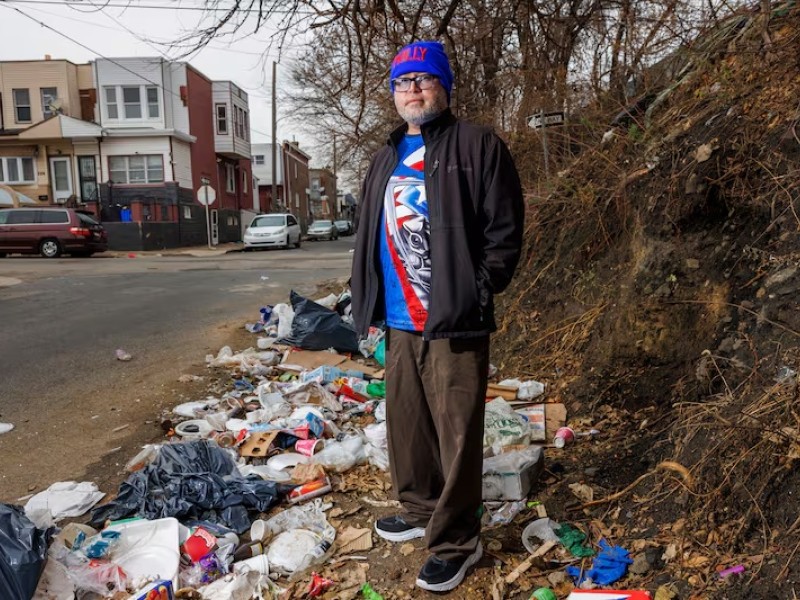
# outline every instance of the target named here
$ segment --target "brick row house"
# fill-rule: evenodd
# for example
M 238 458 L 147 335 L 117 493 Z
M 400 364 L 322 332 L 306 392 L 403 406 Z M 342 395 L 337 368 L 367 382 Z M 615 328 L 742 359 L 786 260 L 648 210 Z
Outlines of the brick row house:
M 62 60 L 0 62 L 0 100 L 3 108 L 0 126 L 0 187 L 16 191 L 16 203 L 75 204 L 96 213 L 106 226 L 113 249 L 145 249 L 197 244 L 206 242 L 206 213 L 195 194 L 205 180 L 216 190 L 217 199 L 210 212 L 215 242 L 241 240 L 241 221 L 252 213 L 254 202 L 250 150 L 248 95 L 230 81 L 212 81 L 188 63 L 167 61 L 159 58 L 105 58 L 78 65 Z
M 313 219 L 309 201 L 310 187 L 309 162 L 311 157 L 300 148 L 298 142 L 284 140 L 282 144 L 277 145 L 276 170 L 276 197 L 272 199 L 272 143 L 252 144 L 253 171 L 258 181 L 257 208 L 263 212 L 289 212 L 297 218 L 304 233 Z

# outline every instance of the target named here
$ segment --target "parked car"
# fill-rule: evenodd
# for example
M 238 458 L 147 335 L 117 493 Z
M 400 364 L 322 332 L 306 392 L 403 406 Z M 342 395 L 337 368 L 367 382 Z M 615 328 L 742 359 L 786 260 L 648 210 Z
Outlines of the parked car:
M 312 240 L 324 239 L 333 240 L 338 239 L 338 230 L 332 221 L 328 220 L 321 220 L 317 221 L 314 221 L 309 227 L 307 231 L 307 239 Z
M 348 220 L 338 220 L 334 222 L 334 223 L 340 235 L 347 236 L 353 234 L 353 223 Z
M 88 257 L 97 252 L 102 252 L 108 249 L 108 237 L 105 228 L 87 213 L 75 209 L 56 207 L 46 207 L 40 208 L 27 207 L 0 209 L 0 258 L 12 253 L 31 254 L 40 254 L 47 258 L 56 258 L 67 252 L 73 256 Z
M 301 245 L 301 230 L 297 219 L 291 214 L 267 214 L 254 217 L 244 234 L 243 238 L 245 250 L 256 248 L 275 247 L 288 247 L 293 243 L 298 249 Z

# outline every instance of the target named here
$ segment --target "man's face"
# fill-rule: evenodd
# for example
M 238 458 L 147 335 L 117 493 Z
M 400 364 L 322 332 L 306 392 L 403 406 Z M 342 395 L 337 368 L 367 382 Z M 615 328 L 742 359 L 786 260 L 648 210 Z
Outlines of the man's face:
M 433 85 L 428 89 L 421 89 L 416 82 L 412 82 L 410 89 L 401 92 L 395 85 L 394 99 L 396 108 L 401 118 L 409 124 L 418 127 L 432 120 L 444 111 L 448 107 L 447 95 L 445 90 L 437 78 L 433 77 Z M 402 79 L 410 79 L 429 74 L 418 72 L 412 72 L 402 76 Z

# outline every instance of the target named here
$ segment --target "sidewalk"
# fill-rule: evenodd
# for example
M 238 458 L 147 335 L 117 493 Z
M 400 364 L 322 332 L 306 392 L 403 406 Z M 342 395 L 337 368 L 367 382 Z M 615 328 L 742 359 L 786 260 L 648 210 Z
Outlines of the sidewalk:
M 207 245 L 172 248 L 157 250 L 132 250 L 128 251 L 124 250 L 109 250 L 100 255 L 104 257 L 123 258 L 134 258 L 138 256 L 146 257 L 149 256 L 191 256 L 204 258 L 208 258 L 220 256 L 233 252 L 241 252 L 244 245 L 240 242 L 232 242 L 217 245 L 213 249 L 209 249 Z

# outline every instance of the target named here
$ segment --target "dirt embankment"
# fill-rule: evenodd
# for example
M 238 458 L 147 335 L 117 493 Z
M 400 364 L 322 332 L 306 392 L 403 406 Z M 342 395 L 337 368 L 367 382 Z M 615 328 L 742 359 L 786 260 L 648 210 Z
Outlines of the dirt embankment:
M 792 500 L 800 491 L 796 462 L 800 454 L 800 415 L 796 406 L 800 365 L 800 156 L 800 10 L 792 3 L 775 8 L 767 30 L 759 12 L 740 14 L 711 29 L 684 52 L 683 67 L 669 86 L 658 91 L 646 114 L 638 115 L 612 138 L 583 153 L 558 179 L 548 197 L 531 200 L 525 249 L 518 278 L 501 300 L 501 320 L 494 361 L 506 376 L 531 376 L 549 383 L 550 395 L 566 401 L 573 417 L 604 430 L 604 437 L 582 447 L 574 462 L 555 465 L 559 481 L 545 492 L 564 514 L 628 548 L 649 548 L 653 570 L 640 583 L 675 582 L 685 598 L 788 598 L 800 571 L 800 514 Z M 585 510 L 568 511 L 568 483 L 587 482 L 600 498 L 625 490 L 617 499 Z M 719 578 L 717 568 L 743 563 L 746 575 L 735 580 Z

